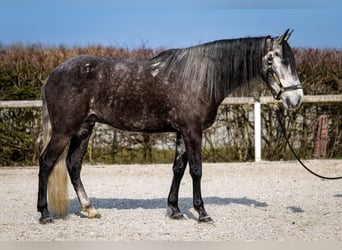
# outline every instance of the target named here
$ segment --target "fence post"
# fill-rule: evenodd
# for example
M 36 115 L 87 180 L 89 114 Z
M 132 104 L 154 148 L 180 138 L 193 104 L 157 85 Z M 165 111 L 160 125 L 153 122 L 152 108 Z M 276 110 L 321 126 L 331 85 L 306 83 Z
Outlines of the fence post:
M 261 161 L 261 106 L 260 102 L 257 102 L 257 100 L 254 104 L 254 135 L 255 153 L 255 162 Z

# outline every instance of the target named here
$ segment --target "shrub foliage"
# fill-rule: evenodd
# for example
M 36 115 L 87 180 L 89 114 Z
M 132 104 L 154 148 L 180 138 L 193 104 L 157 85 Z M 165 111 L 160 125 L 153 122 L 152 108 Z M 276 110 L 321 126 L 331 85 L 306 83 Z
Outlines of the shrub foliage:
M 96 46 L 68 48 L 63 46 L 51 48 L 40 45 L 28 46 L 15 45 L 10 47 L 0 48 L 0 100 L 33 100 L 40 99 L 40 89 L 48 75 L 55 67 L 67 59 L 80 54 L 104 55 L 122 58 L 141 59 L 148 59 L 162 51 L 144 48 L 132 49 Z M 146 163 L 173 162 L 175 134 L 146 134 L 125 132 L 103 125 L 97 125 L 91 138 L 86 157 L 86 161 L 93 163 Z M 230 106 L 220 106 L 217 119 L 214 125 L 203 134 L 203 161 L 217 162 L 228 161 L 246 161 L 254 159 L 254 142 L 253 105 L 232 105 Z M 37 165 L 42 143 L 40 139 L 41 129 L 40 119 L 41 109 L 33 109 L 15 108 L 15 109 L 0 109 L 0 166 L 16 165 Z M 327 157 L 336 158 L 342 156 L 342 104 L 304 104 L 298 109 L 294 111 L 283 111 L 286 118 L 286 124 L 291 141 L 302 158 L 312 158 L 314 149 L 315 125 L 318 117 L 323 114 L 327 114 L 329 118 L 329 131 Z M 342 84 L 342 51 L 335 49 L 308 49 L 300 48 L 295 50 L 298 73 L 307 95 L 341 94 Z M 286 159 L 292 159 L 279 128 L 272 105 L 262 105 L 262 135 L 263 159 L 273 160 Z M 260 89 L 260 95 L 269 95 L 268 90 L 261 84 Z

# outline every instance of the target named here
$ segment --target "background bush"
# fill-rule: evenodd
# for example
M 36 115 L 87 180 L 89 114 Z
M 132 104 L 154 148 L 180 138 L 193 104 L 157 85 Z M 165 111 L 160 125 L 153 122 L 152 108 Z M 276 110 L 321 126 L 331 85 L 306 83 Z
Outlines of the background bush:
M 40 99 L 40 89 L 48 75 L 55 67 L 69 58 L 81 54 L 105 55 L 122 58 L 141 59 L 149 59 L 161 51 L 145 48 L 130 50 L 131 49 L 97 46 L 68 48 L 63 46 L 53 48 L 40 45 L 28 46 L 15 45 L 8 47 L 0 47 L 0 100 L 35 100 Z M 173 133 L 162 134 L 148 134 L 124 132 L 104 125 L 97 125 L 94 130 L 85 160 L 91 163 L 169 163 L 173 162 L 175 137 Z M 217 119 L 214 125 L 203 134 L 203 155 L 204 161 L 216 162 L 229 161 L 246 161 L 254 159 L 254 121 L 252 105 L 233 105 L 229 106 L 220 106 Z M 41 149 L 40 135 L 41 131 L 40 116 L 40 108 L 22 109 L 0 109 L 0 166 L 17 165 L 36 165 Z M 319 115 L 325 114 L 329 115 L 329 133 L 327 157 L 332 158 L 342 158 L 342 112 L 342 104 L 321 104 L 304 104 L 298 109 L 294 111 L 283 111 L 286 118 L 286 124 L 292 142 L 302 158 L 312 158 L 314 145 L 314 131 L 315 123 Z M 341 94 L 342 84 L 342 51 L 335 49 L 318 50 L 301 48 L 295 50 L 298 73 L 307 95 Z M 293 159 L 280 132 L 273 109 L 271 105 L 262 105 L 262 158 L 270 160 Z M 260 85 L 260 95 L 270 95 L 264 85 Z

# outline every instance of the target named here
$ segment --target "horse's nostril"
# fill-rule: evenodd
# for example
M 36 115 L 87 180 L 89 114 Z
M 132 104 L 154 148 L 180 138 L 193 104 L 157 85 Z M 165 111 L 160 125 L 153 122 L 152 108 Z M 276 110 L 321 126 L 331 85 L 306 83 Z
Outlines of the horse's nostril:
M 287 107 L 291 108 L 293 106 L 291 102 L 290 98 L 287 97 L 285 100 L 287 105 Z
M 297 102 L 297 106 L 298 106 L 302 103 L 303 97 L 303 95 L 300 95 Z

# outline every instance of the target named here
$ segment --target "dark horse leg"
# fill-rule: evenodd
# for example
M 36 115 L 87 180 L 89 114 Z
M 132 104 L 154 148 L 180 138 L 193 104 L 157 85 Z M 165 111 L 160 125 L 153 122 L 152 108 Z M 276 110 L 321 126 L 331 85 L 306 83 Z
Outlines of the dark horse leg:
M 211 217 L 207 213 L 205 209 L 201 193 L 202 164 L 202 129 L 197 129 L 194 127 L 189 129 L 184 130 L 183 135 L 187 156 L 189 160 L 190 170 L 190 174 L 192 178 L 193 182 L 193 205 L 195 209 L 199 214 L 199 222 L 212 222 Z
M 79 201 L 81 205 L 82 211 L 88 212 L 88 218 L 100 218 L 100 215 L 92 205 L 86 193 L 80 177 L 80 174 L 82 166 L 82 161 L 87 149 L 88 144 L 92 130 L 94 126 L 94 122 L 85 122 L 76 134 L 71 139 L 68 153 L 66 161 L 68 170 L 72 184 L 77 195 Z
M 45 150 L 41 156 L 39 160 L 39 166 L 40 164 L 39 173 L 39 184 L 38 197 L 37 208 L 41 215 L 40 220 L 39 220 L 41 224 L 44 224 L 52 222 L 52 218 L 48 210 L 47 199 L 47 189 L 48 177 L 52 170 L 59 157 L 63 152 L 69 141 L 69 137 L 65 136 L 66 135 L 53 134 Z
M 185 171 L 186 165 L 189 158 L 190 168 L 190 173 L 192 177 L 193 181 L 193 204 L 195 209 L 199 214 L 199 222 L 211 222 L 212 220 L 205 210 L 203 200 L 201 194 L 202 161 L 201 152 L 202 135 L 202 131 L 197 132 L 191 130 L 184 136 L 184 140 L 180 133 L 177 133 L 176 148 L 176 153 L 173 168 L 173 172 L 174 174 L 170 191 L 168 198 L 168 206 L 172 209 L 171 217 L 176 219 L 183 218 L 183 215 L 180 211 L 178 204 L 178 198 L 180 183 Z
M 187 157 L 183 138 L 182 138 L 180 133 L 177 133 L 176 146 L 176 150 L 174 162 L 173 167 L 173 178 L 171 187 L 170 192 L 168 198 L 168 205 L 170 208 L 172 212 L 171 214 L 171 218 L 175 219 L 179 219 L 184 218 L 178 206 L 178 197 L 180 184 L 187 164 Z

